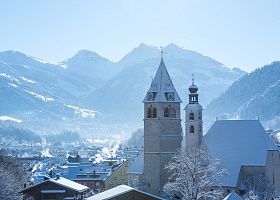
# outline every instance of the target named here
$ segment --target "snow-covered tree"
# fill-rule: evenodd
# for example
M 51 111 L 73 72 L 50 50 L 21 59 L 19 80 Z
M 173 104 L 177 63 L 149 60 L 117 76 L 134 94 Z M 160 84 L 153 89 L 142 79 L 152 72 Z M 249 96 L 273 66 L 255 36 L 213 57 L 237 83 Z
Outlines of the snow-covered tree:
M 275 188 L 270 181 L 265 175 L 261 174 L 256 174 L 248 177 L 247 177 L 242 181 L 245 186 L 247 190 L 246 194 L 245 192 L 244 198 L 245 200 L 258 199 L 273 199 L 276 197 L 276 193 Z
M 221 181 L 224 176 L 228 175 L 227 170 L 222 168 L 220 159 L 216 158 L 210 156 L 206 147 L 202 146 L 197 146 L 187 149 L 186 151 L 180 150 L 173 158 L 165 168 L 171 173 L 170 181 L 164 185 L 164 191 L 168 194 L 172 196 L 176 195 L 181 197 L 183 199 L 189 200 L 212 199 L 218 199 L 222 197 L 222 188 L 220 187 Z
M 145 181 L 144 181 L 142 176 L 135 176 L 133 180 L 132 181 L 132 187 L 136 189 L 141 191 L 146 192 L 146 190 L 147 190 Z
M 17 159 L 13 157 L 6 156 L 4 151 L 0 149 L 0 199 L 22 199 L 21 195 L 19 193 L 20 190 L 23 189 L 25 182 L 30 178 L 28 172 L 25 170 Z

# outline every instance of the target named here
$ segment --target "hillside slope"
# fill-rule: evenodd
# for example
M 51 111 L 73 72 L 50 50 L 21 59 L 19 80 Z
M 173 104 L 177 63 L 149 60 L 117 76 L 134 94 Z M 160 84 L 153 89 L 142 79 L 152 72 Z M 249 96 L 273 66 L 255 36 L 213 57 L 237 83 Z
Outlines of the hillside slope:
M 220 119 L 255 119 L 259 117 L 261 122 L 263 123 L 265 127 L 275 129 L 280 127 L 280 108 L 279 104 L 280 94 L 280 62 L 274 62 L 271 64 L 255 70 L 249 74 L 245 75 L 239 80 L 232 84 L 232 86 L 217 98 L 213 100 L 206 108 L 204 114 L 204 120 L 210 123 L 205 126 L 209 126 L 213 120 L 217 117 Z

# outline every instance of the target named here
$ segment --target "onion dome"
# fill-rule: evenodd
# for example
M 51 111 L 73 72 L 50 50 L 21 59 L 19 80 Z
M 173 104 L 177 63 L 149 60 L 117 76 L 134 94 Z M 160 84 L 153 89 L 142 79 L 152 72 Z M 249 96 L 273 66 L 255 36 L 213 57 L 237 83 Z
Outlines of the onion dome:
M 192 84 L 189 88 L 189 92 L 192 93 L 196 93 L 198 91 L 198 87 L 196 85 Z

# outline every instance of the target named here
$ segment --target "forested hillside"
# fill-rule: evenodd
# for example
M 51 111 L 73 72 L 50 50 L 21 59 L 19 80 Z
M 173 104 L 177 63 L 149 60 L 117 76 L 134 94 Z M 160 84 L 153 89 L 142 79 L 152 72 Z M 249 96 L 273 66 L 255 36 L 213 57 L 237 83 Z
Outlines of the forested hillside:
M 232 84 L 232 86 L 217 98 L 212 101 L 205 109 L 205 121 L 209 121 L 211 123 L 206 125 L 206 129 L 215 119 L 217 116 L 220 119 L 257 119 L 258 117 L 265 127 L 272 128 L 280 128 L 280 108 L 279 104 L 280 100 L 280 62 L 273 62 L 272 64 L 259 68 L 248 74 L 244 76 L 237 81 Z

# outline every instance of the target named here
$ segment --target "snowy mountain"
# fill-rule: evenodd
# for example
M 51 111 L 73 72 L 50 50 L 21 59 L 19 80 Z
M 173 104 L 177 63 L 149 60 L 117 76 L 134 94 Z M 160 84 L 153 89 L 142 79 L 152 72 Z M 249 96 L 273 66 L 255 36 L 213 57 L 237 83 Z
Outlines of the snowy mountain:
M 151 83 L 151 76 L 154 76 L 159 65 L 160 61 L 160 49 L 142 44 L 115 64 L 120 65 L 130 65 L 123 70 L 104 85 L 87 97 L 84 101 L 85 105 L 93 109 L 100 111 L 107 122 L 116 123 L 137 123 L 142 124 L 143 112 L 143 108 L 142 101 Z M 229 69 L 222 64 L 206 56 L 204 56 L 196 52 L 185 49 L 174 44 L 171 44 L 163 48 L 164 56 L 164 60 L 175 87 L 181 98 L 184 102 L 182 108 L 188 103 L 188 88 L 191 84 L 192 74 L 195 74 L 195 83 L 199 88 L 200 98 L 200 102 L 204 107 L 214 98 L 224 91 L 236 80 L 243 76 L 246 72 L 236 69 Z
M 204 114 L 204 118 L 208 123 L 204 125 L 209 126 L 217 116 L 220 119 L 254 119 L 259 118 L 265 127 L 275 129 L 280 128 L 280 112 L 279 101 L 280 97 L 279 93 L 280 87 L 280 62 L 274 62 L 271 64 L 255 70 L 249 74 L 245 75 L 239 80 L 232 84 L 232 86 L 217 98 L 212 101 L 206 108 Z
M 0 123 L 10 123 L 39 132 L 52 132 L 62 130 L 78 130 L 82 133 L 93 134 L 107 133 L 114 134 L 122 131 L 131 132 L 142 126 L 143 110 L 142 101 L 151 83 L 151 76 L 155 75 L 160 62 L 160 49 L 152 46 L 142 44 L 125 56 L 118 62 L 114 63 L 92 51 L 82 50 L 72 57 L 58 64 L 50 63 L 24 54 L 19 52 L 11 51 L 0 52 Z M 170 44 L 164 48 L 164 61 L 175 86 L 183 102 L 182 109 L 188 102 L 188 88 L 191 83 L 192 74 L 195 74 L 195 84 L 199 87 L 200 103 L 204 106 L 224 91 L 236 80 L 243 76 L 246 72 L 236 69 L 231 69 L 212 59 L 196 52 L 185 49 L 174 44 Z
M 92 89 L 96 89 L 100 87 L 102 85 L 108 80 L 118 73 L 120 71 L 114 66 L 114 62 L 102 57 L 98 54 L 92 51 L 85 50 L 81 50 L 75 54 L 72 58 L 67 59 L 59 64 L 63 66 L 68 69 L 66 71 L 70 77 L 71 76 L 78 78 L 80 80 L 85 80 L 92 85 Z
M 53 129 L 62 130 L 68 127 L 76 130 L 80 123 L 88 123 L 97 113 L 97 112 L 79 107 L 77 103 L 79 97 L 91 92 L 89 84 L 81 80 L 74 79 L 66 74 L 66 70 L 58 65 L 51 64 L 42 60 L 36 59 L 19 52 L 9 51 L 0 53 L 0 111 L 0 121 L 4 123 L 21 123 L 29 128 L 33 128 L 37 130 L 44 131 L 49 128 Z M 85 114 L 88 119 L 85 119 Z

